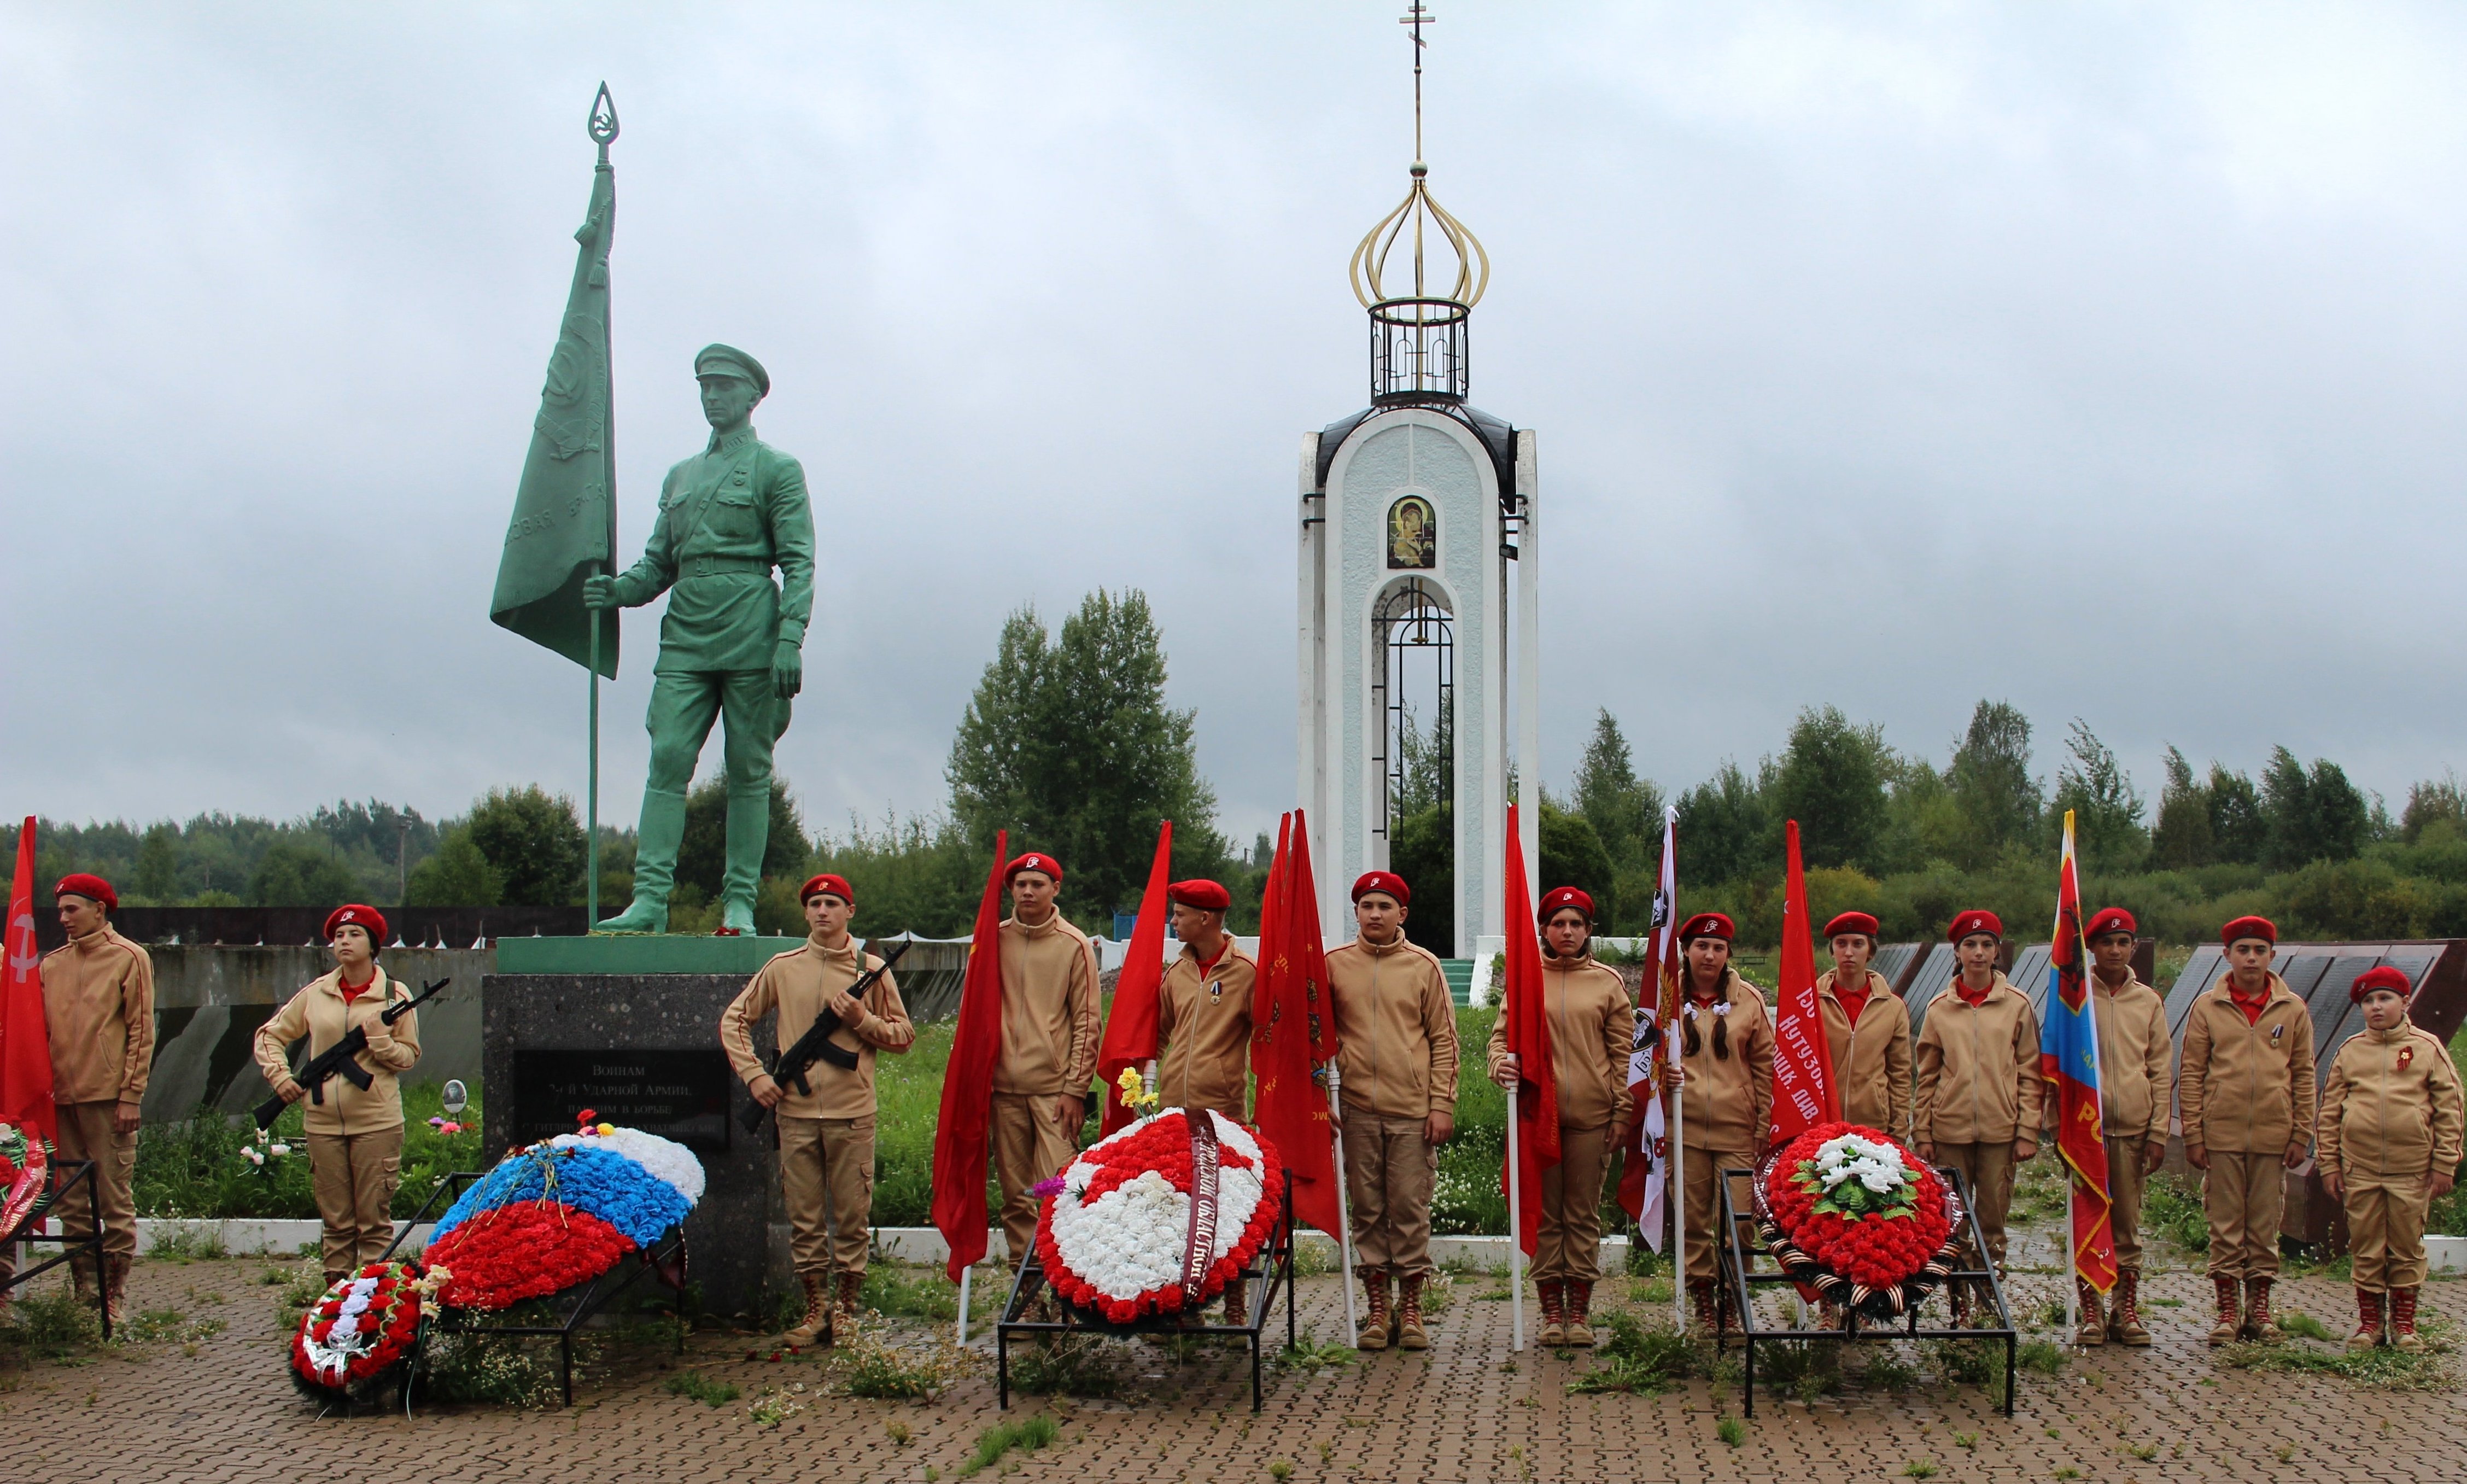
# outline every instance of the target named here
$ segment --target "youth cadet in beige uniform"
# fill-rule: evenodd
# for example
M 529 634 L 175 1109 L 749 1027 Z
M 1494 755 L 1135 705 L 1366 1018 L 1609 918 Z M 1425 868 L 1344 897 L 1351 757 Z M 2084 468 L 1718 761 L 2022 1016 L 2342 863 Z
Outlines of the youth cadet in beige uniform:
M 1256 964 L 1223 929 L 1231 893 L 1214 880 L 1191 879 L 1168 886 L 1169 916 L 1183 950 L 1168 968 L 1159 990 L 1159 1034 L 1162 1049 L 1157 1084 L 1163 1107 L 1211 1109 L 1238 1123 L 1247 1123 L 1244 1110 L 1249 1081 L 1248 1061 Z M 1231 1323 L 1248 1323 L 1247 1276 L 1235 1275 L 1224 1288 L 1225 1314 Z
M 1460 1053 L 1453 1005 L 1438 958 L 1403 936 L 1411 890 L 1394 873 L 1373 870 L 1351 886 L 1358 936 L 1326 955 L 1325 966 L 1340 1044 L 1338 1071 L 1355 1270 L 1366 1286 L 1369 1304 L 1356 1344 L 1365 1351 L 1428 1348 L 1419 1301 L 1430 1273 L 1430 1216 L 1438 1146 L 1453 1136 Z M 1399 1287 L 1399 1305 L 1391 1317 L 1391 1279 Z
M 1681 1188 L 1686 1219 L 1686 1277 L 1695 1318 L 1709 1332 L 1716 1322 L 1718 1170 L 1752 1167 L 1763 1157 L 1768 1141 L 1774 1077 L 1773 1023 L 1760 991 L 1730 967 L 1733 922 L 1720 912 L 1702 912 L 1687 918 L 1677 934 L 1685 960 L 1679 1031 L 1682 1056 L 1678 1084 L 1686 1162 Z M 1737 1315 L 1725 1313 L 1725 1323 L 1735 1331 Z
M 2386 1298 L 2388 1343 L 2410 1353 L 2427 1348 L 2415 1328 L 2418 1290 L 2429 1273 L 2424 1236 L 2430 1203 L 2452 1190 L 2462 1151 L 2461 1086 L 2447 1049 L 2438 1039 L 2408 1022 L 2410 981 L 2400 970 L 2386 964 L 2365 971 L 2350 988 L 2351 1002 L 2363 1007 L 2367 1025 L 2336 1054 L 2324 1087 L 2318 1123 L 2317 1156 L 2328 1195 L 2342 1201 L 2348 1220 L 2359 1323 L 2346 1344 L 2350 1350 L 2370 1350 L 2380 1341 Z
M 94 1161 L 94 1200 L 72 1196 L 57 1213 L 72 1241 L 91 1236 L 99 1205 L 103 1236 L 101 1282 L 113 1324 L 123 1319 L 127 1277 L 136 1250 L 133 1172 L 137 1133 L 155 1044 L 152 966 L 147 950 L 110 928 L 106 915 L 117 907 L 116 891 L 101 877 L 80 873 L 66 877 L 55 887 L 56 910 L 70 941 L 41 957 L 38 968 L 51 1057 L 59 1159 Z M 75 1289 L 81 1307 L 93 1304 L 98 1276 L 92 1258 L 81 1254 L 70 1261 Z M 0 1276 L 14 1273 L 9 1255 L 12 1245 L 0 1248 Z
M 782 1196 L 791 1224 L 793 1260 L 805 1306 L 801 1321 L 781 1337 L 788 1345 L 830 1344 L 853 1331 L 867 1265 L 876 1133 L 875 1059 L 878 1052 L 906 1053 L 916 1035 L 891 972 L 882 973 L 860 999 L 849 993 L 857 980 L 884 961 L 864 952 L 848 929 L 855 909 L 852 889 L 842 876 L 821 873 L 805 881 L 800 893 L 810 934 L 801 947 L 772 957 L 722 1013 L 718 1037 L 734 1069 L 758 1103 L 776 1113 Z M 826 1053 L 803 1073 L 807 1091 L 782 1085 L 766 1071 L 752 1043 L 755 1025 L 776 1010 L 775 1042 L 783 1050 L 802 1038 L 826 1009 L 839 1020 Z M 826 1279 L 836 1269 L 836 1289 L 826 1290 Z
M 2095 914 L 2085 928 L 2093 956 L 2092 1001 L 2098 1040 L 2101 1109 L 2118 1279 L 2109 1311 L 2103 1315 L 2093 1294 L 2084 1294 L 2077 1343 L 2148 1347 L 2152 1339 L 2138 1313 L 2138 1290 L 2142 1259 L 2139 1223 L 2146 1179 L 2163 1162 L 2172 1097 L 2171 1072 L 2173 1046 L 2161 996 L 2135 976 L 2132 964 L 2137 925 L 2130 912 L 2111 906 Z M 2046 1120 L 2052 1123 L 2057 1099 L 2048 1097 L 2043 1109 Z
M 2278 1240 L 2286 1173 L 2303 1162 L 2316 1109 L 2315 1053 L 2310 1010 L 2271 969 L 2275 953 L 2275 928 L 2268 920 L 2253 915 L 2231 921 L 2221 930 L 2231 967 L 2214 987 L 2196 997 L 2187 1015 L 2178 1084 L 2186 1160 L 2204 1173 L 2204 1199 L 2209 1229 L 2208 1266 L 2219 1312 L 2207 1341 L 2220 1346 L 2240 1337 L 2277 1342 L 2271 1315 L 2271 1287 L 2279 1267 Z M 2237 1309 L 2240 1280 L 2245 1303 L 2241 1318 Z
M 365 1033 L 366 1046 L 353 1058 L 372 1079 L 365 1090 L 341 1075 L 327 1078 L 304 1113 L 313 1189 L 323 1227 L 322 1261 L 327 1286 L 379 1257 L 393 1238 L 392 1199 L 399 1184 L 405 1124 L 396 1076 L 417 1064 L 420 1052 L 416 1011 L 403 1013 L 389 1028 L 382 1012 L 410 994 L 378 968 L 374 957 L 388 931 L 385 918 L 371 906 L 355 903 L 335 908 L 323 926 L 337 967 L 304 988 L 257 1032 L 253 1049 L 267 1083 L 286 1103 L 298 1103 L 310 1092 L 294 1079 L 285 1055 L 290 1044 L 306 1036 L 311 1059 L 344 1039 L 354 1027 Z
M 1898 1140 L 1910 1141 L 1913 1077 L 1911 1023 L 1907 1008 L 1884 977 L 1867 967 L 1875 952 L 1879 925 L 1872 915 L 1852 910 L 1836 916 L 1824 928 L 1837 967 L 1820 977 L 1818 991 L 1836 1082 L 1840 1116 L 1848 1122 L 1879 1130 Z
M 1587 1320 L 1591 1292 L 1599 1276 L 1602 1187 L 1609 1150 L 1622 1145 L 1633 1119 L 1626 1075 L 1634 1032 L 1634 1002 L 1619 973 L 1590 957 L 1594 901 L 1577 887 L 1560 887 L 1544 894 L 1540 910 L 1544 949 L 1542 993 L 1550 1021 L 1562 1159 L 1542 1171 L 1533 1275 L 1545 1321 L 1538 1337 L 1542 1346 L 1590 1347 L 1596 1339 Z M 1492 1078 L 1513 1096 L 1520 1078 L 1516 1059 L 1505 1051 L 1506 1021 L 1495 1020 L 1487 1053 Z
M 1997 968 L 2003 926 L 1994 913 L 1977 909 L 1957 915 L 1948 931 L 1959 958 L 1959 970 L 1949 991 L 1932 1004 L 1914 1049 L 1914 1152 L 1931 1164 L 1947 1164 L 1959 1171 L 1967 1186 L 1988 1252 L 2000 1272 L 2003 1267 L 2015 1166 L 2035 1156 L 2046 1084 L 2041 1076 L 2039 1026 L 2026 996 Z M 2095 1311 L 2097 1294 L 2084 1286 L 2088 1303 Z
M 990 1098 L 990 1135 L 1004 1202 L 1001 1218 L 1011 1267 L 1016 1272 L 1030 1251 L 1040 1208 L 1031 1187 L 1060 1172 L 1075 1153 L 1099 1041 L 1098 970 L 1094 946 L 1057 908 L 1063 868 L 1051 856 L 1032 852 L 1017 857 L 1005 869 L 1014 914 L 1001 925 L 1002 1039 Z

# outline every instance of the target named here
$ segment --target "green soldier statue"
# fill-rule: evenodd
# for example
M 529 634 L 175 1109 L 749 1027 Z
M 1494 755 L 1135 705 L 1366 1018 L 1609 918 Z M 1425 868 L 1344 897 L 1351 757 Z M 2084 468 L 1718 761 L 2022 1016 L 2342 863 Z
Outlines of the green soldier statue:
M 657 518 L 642 559 L 622 576 L 587 578 L 583 600 L 591 608 L 642 606 L 671 588 L 646 720 L 652 746 L 640 821 L 633 903 L 597 926 L 610 932 L 664 932 L 687 808 L 686 792 L 714 719 L 724 717 L 727 808 L 722 934 L 753 933 L 756 894 L 767 838 L 774 744 L 786 728 L 802 680 L 802 646 L 812 612 L 814 525 L 799 461 L 759 442 L 750 422 L 752 410 L 770 391 L 768 373 L 752 355 L 715 343 L 694 358 L 703 409 L 713 434 L 704 451 L 674 466 L 664 480 Z

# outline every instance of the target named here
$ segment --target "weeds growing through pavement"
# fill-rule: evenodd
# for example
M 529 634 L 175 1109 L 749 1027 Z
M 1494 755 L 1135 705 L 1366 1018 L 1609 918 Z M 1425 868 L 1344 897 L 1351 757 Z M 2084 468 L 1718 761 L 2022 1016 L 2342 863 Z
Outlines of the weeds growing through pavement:
M 740 1395 L 740 1389 L 736 1384 L 709 1381 L 698 1373 L 690 1371 L 668 1377 L 664 1383 L 664 1389 L 670 1393 L 701 1402 L 713 1408 L 721 1407 L 734 1401 Z
M 932 1350 L 913 1351 L 893 1348 L 872 1333 L 861 1331 L 840 1353 L 846 1366 L 840 1381 L 849 1395 L 880 1399 L 934 1400 L 967 1365 L 966 1353 L 938 1342 Z
M 99 1341 L 100 1327 L 94 1303 L 78 1301 L 73 1290 L 64 1285 L 47 1291 L 17 1290 L 5 1320 L 0 1322 L 0 1364 L 19 1364 L 30 1358 L 56 1360 L 67 1358 Z
M 1654 1397 L 1674 1388 L 1698 1367 L 1695 1345 L 1678 1333 L 1663 1330 L 1646 1330 L 1632 1314 L 1617 1311 L 1605 1316 L 1607 1334 L 1597 1353 L 1607 1364 L 1595 1366 L 1568 1386 L 1575 1394 L 1617 1392 Z
M 1009 1374 L 1011 1389 L 1021 1393 L 1106 1398 L 1119 1394 L 1124 1382 L 1119 1353 L 1106 1341 L 1093 1336 L 1065 1335 L 1045 1343 L 1014 1347 L 1010 1357 Z
M 1040 1413 L 1025 1420 L 1004 1423 L 980 1433 L 975 1450 L 957 1472 L 957 1476 L 964 1478 L 1002 1462 L 1006 1454 L 1015 1449 L 1025 1451 L 1040 1450 L 1053 1441 L 1059 1432 L 1059 1423 L 1049 1413 Z
M 1742 1445 L 1746 1436 L 1746 1426 L 1740 1419 L 1735 1417 L 1723 1417 L 1716 1423 L 1716 1436 L 1727 1446 L 1735 1449 Z

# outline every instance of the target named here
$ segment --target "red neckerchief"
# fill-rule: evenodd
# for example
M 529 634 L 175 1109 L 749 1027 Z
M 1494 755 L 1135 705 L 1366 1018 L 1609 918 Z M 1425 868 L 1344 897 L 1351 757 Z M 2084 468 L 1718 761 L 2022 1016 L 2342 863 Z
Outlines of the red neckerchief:
M 2231 976 L 2229 982 L 2231 1002 L 2246 1017 L 2250 1025 L 2256 1026 L 2270 998 L 2270 989 L 2266 979 L 2259 996 L 2248 999 Z
M 346 983 L 338 979 L 338 987 L 341 994 L 347 1005 L 352 1002 L 368 992 L 374 983 L 376 977 L 373 970 L 369 979 L 356 986 Z
M 1974 1008 L 1980 1007 L 1994 991 L 1995 985 L 1992 978 L 1989 987 L 1974 993 L 1967 985 L 1966 981 L 1957 976 L 1955 983 L 1957 993 L 1961 1000 Z
M 1864 979 L 1855 993 L 1845 989 L 1837 979 L 1836 991 L 1837 998 L 1842 1004 L 1849 1023 L 1854 1029 L 1857 1020 L 1871 997 L 1872 991 Z

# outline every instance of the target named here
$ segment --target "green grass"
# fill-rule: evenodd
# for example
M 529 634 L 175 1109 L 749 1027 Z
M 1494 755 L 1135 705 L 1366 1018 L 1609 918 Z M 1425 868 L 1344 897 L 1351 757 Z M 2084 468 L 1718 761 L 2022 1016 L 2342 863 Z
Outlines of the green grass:
M 2428 1350 L 2413 1354 L 2386 1346 L 2364 1351 L 2319 1348 L 2298 1342 L 2275 1345 L 2240 1343 L 2224 1347 L 2217 1355 L 2222 1364 L 2250 1371 L 2335 1377 L 2369 1388 L 2409 1391 L 2446 1391 L 2457 1384 L 2446 1359 L 2453 1349 L 2446 1336 L 2431 1326 L 2427 1328 Z
M 1909 1460 L 1899 1472 L 1899 1476 L 1920 1479 L 1931 1478 L 1939 1472 L 1939 1467 L 1932 1457 Z
M 1591 1394 L 1613 1392 L 1654 1397 L 1673 1389 L 1700 1367 L 1694 1343 L 1671 1330 L 1647 1330 L 1632 1314 L 1615 1310 L 1605 1316 L 1605 1334 L 1596 1354 L 1603 1361 L 1568 1385 L 1571 1393 Z
M 2049 1377 L 2059 1375 L 2068 1363 L 2068 1358 L 2060 1345 L 2045 1340 L 2032 1340 L 2020 1345 L 2017 1362 L 2021 1369 Z
M 1120 1393 L 1125 1384 L 1119 1348 L 1105 1340 L 1082 1335 L 1057 1336 L 1047 1343 L 1018 1346 L 1011 1351 L 1009 1374 L 1012 1390 L 1029 1394 L 1110 1398 Z
M 957 1472 L 959 1477 L 969 1477 L 985 1469 L 1000 1463 L 1005 1455 L 1015 1449 L 1025 1451 L 1040 1450 L 1053 1442 L 1059 1432 L 1059 1423 L 1051 1413 L 1041 1413 L 1024 1420 L 1007 1423 L 985 1429 L 980 1434 L 975 1450 Z
M 313 1219 L 318 1215 L 311 1189 L 301 1106 L 295 1104 L 275 1123 L 270 1143 L 286 1145 L 291 1152 L 258 1168 L 241 1158 L 241 1150 L 255 1142 L 256 1127 L 250 1117 L 203 1110 L 188 1119 L 147 1123 L 140 1131 L 133 1180 L 136 1210 L 144 1217 L 204 1219 Z M 441 1089 L 431 1084 L 403 1088 L 406 1128 L 400 1184 L 394 1199 L 392 1215 L 404 1220 L 416 1213 L 441 1176 L 452 1171 L 487 1168 L 478 1126 L 481 1108 L 476 1097 L 464 1115 L 470 1128 L 455 1135 L 441 1134 L 425 1121 L 441 1112 Z
M 948 1324 L 956 1319 L 958 1290 L 938 1268 L 919 1267 L 914 1268 L 876 1261 L 869 1265 L 861 1290 L 861 1301 L 865 1307 L 884 1315 Z
M 2207 1252 L 2208 1242 L 2207 1221 L 2198 1187 L 2178 1176 L 2164 1173 L 2153 1176 L 2146 1184 L 2140 1223 L 2144 1234 L 2162 1235 L 2187 1252 Z
M 30 1359 L 60 1360 L 68 1358 L 100 1342 L 98 1314 L 93 1302 L 79 1302 L 70 1287 L 63 1285 L 38 1292 L 26 1287 L 16 1290 L 5 1322 L 0 1322 L 0 1365 L 16 1365 Z
M 713 1408 L 722 1407 L 735 1401 L 741 1393 L 736 1384 L 709 1381 L 698 1373 L 691 1371 L 667 1378 L 663 1388 L 670 1393 L 701 1402 Z
M 2341 1339 L 2322 1321 L 2301 1311 L 2284 1311 L 2275 1315 L 2275 1327 L 2284 1334 L 2325 1342 L 2332 1342 Z
M 894 1349 L 871 1334 L 861 1332 L 853 1343 L 844 1348 L 847 1364 L 842 1380 L 850 1395 L 881 1399 L 932 1400 L 945 1388 L 966 1363 L 961 1355 L 943 1348 L 923 1352 Z
M 1740 1447 L 1746 1439 L 1746 1426 L 1739 1418 L 1725 1416 L 1718 1421 L 1716 1427 L 1717 1437 L 1726 1445 L 1733 1449 Z
M 1320 1343 L 1315 1334 L 1305 1333 L 1297 1344 L 1283 1348 L 1277 1356 L 1277 1363 L 1281 1367 L 1309 1374 L 1352 1365 L 1360 1354 L 1354 1347 L 1336 1342 Z

